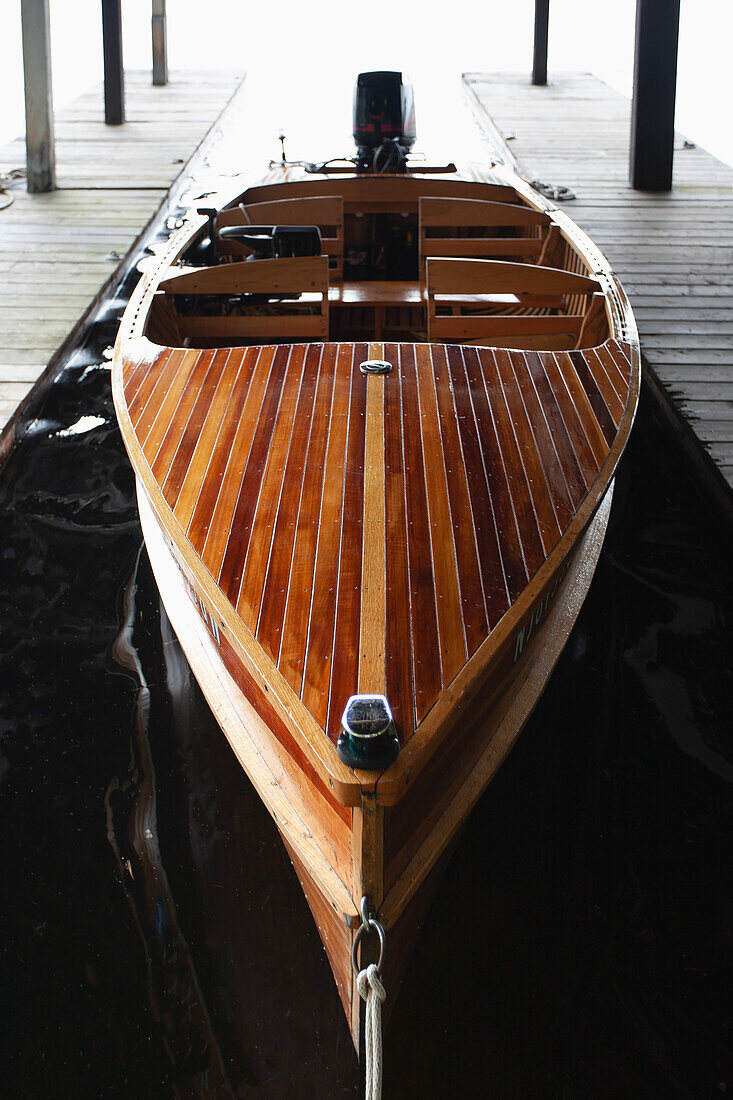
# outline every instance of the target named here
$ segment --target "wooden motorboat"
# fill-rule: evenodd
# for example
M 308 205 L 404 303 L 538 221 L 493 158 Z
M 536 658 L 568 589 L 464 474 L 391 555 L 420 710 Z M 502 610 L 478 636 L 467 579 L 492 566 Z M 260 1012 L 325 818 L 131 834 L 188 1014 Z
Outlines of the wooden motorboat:
M 136 474 L 143 531 L 163 602 L 200 685 L 232 748 L 277 823 L 318 926 L 355 1043 L 363 1013 L 351 958 L 356 939 L 367 945 L 362 903 L 386 932 L 385 985 L 393 996 L 431 884 L 457 832 L 524 725 L 549 677 L 589 587 L 607 523 L 613 477 L 633 423 L 639 385 L 639 343 L 628 301 L 604 257 L 566 215 L 506 168 L 387 173 L 311 171 L 283 163 L 218 211 L 192 212 L 141 280 L 122 321 L 114 357 L 114 393 L 120 428 Z M 289 237 L 296 254 L 250 259 L 262 226 L 311 227 Z

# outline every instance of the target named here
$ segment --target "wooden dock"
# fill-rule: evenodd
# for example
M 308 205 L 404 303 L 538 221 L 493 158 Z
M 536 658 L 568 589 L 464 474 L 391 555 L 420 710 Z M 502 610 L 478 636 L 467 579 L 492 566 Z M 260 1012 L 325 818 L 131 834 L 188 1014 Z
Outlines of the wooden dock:
M 121 262 L 158 209 L 170 187 L 241 82 L 241 74 L 197 72 L 173 73 L 168 85 L 152 87 L 150 72 L 125 72 L 127 122 L 121 126 L 105 126 L 103 90 L 97 86 L 55 115 L 58 190 L 49 193 L 28 195 L 23 178 L 6 183 L 7 194 L 0 193 L 0 430 L 5 426 L 81 318 L 112 282 Z M 0 179 L 25 165 L 25 139 L 20 138 L 0 149 Z
M 707 474 L 712 488 L 729 504 L 733 477 L 733 289 L 730 274 L 733 257 L 733 170 L 678 134 L 675 144 L 674 187 L 669 195 L 633 191 L 628 184 L 630 100 L 589 74 L 552 74 L 547 87 L 532 86 L 528 75 L 465 73 L 466 93 L 481 125 L 490 114 L 527 177 L 569 187 L 577 197 L 563 207 L 605 253 L 630 296 L 639 327 L 647 383 L 667 398 L 666 407 L 686 427 L 681 434 Z

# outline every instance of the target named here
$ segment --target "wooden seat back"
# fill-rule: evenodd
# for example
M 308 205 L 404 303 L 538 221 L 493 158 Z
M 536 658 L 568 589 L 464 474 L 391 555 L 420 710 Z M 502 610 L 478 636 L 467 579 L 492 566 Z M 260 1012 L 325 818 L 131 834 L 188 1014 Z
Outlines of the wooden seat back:
M 490 260 L 428 258 L 426 262 L 428 339 L 453 342 L 482 341 L 508 347 L 531 349 L 570 350 L 578 343 L 586 311 L 569 313 L 567 303 L 586 302 L 601 290 L 596 279 L 562 270 L 534 265 Z M 497 299 L 491 300 L 492 295 L 512 295 L 516 300 L 515 307 L 502 302 L 497 309 Z M 438 313 L 438 308 L 451 310 L 450 314 Z
M 246 315 L 219 316 L 197 315 L 178 317 L 177 322 L 182 336 L 198 342 L 204 340 L 265 343 L 304 340 L 328 340 L 329 277 L 327 256 L 304 258 L 262 260 L 224 264 L 214 267 L 189 270 L 166 279 L 159 284 L 159 290 L 171 295 L 211 295 L 232 296 L 244 294 L 271 296 L 274 300 L 252 308 L 252 312 Z M 277 300 L 278 294 L 308 294 L 308 300 L 291 299 Z
M 419 199 L 426 196 L 486 199 L 507 203 L 519 202 L 516 190 L 506 185 L 415 174 L 399 175 L 364 175 L 340 175 L 328 178 L 314 178 L 260 184 L 248 189 L 240 198 L 246 205 L 273 200 L 325 196 L 342 196 L 346 213 L 390 212 L 406 214 L 418 212 Z
M 527 207 L 508 203 L 468 198 L 438 197 L 422 197 L 419 202 L 419 248 L 420 270 L 426 257 L 444 257 L 485 258 L 515 257 L 538 260 L 544 239 L 551 222 L 547 214 Z
M 343 279 L 344 235 L 344 205 L 342 196 L 319 196 L 248 203 L 221 211 L 216 219 L 216 228 L 245 225 L 279 225 L 316 226 L 320 229 L 322 241 L 321 252 L 330 258 L 330 272 L 333 279 Z M 221 255 L 245 256 L 248 251 L 245 246 L 235 241 L 220 240 L 217 245 Z

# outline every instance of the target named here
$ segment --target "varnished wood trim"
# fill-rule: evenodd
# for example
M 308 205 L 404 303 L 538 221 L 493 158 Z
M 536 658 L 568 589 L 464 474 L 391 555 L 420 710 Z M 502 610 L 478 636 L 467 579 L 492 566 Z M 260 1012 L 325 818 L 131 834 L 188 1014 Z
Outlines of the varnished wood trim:
M 388 548 L 385 573 L 386 591 L 386 691 L 401 740 L 406 741 L 412 734 L 415 726 L 413 665 L 415 640 L 411 630 L 410 592 L 407 543 L 408 533 L 405 496 L 403 442 L 403 418 L 400 373 L 400 352 L 397 344 L 386 344 L 383 355 L 393 366 L 391 385 L 385 387 L 385 493 L 386 521 L 385 536 Z
M 546 235 L 538 261 L 540 265 L 552 267 L 558 267 L 561 265 L 563 253 L 565 248 L 565 241 L 562 235 L 561 231 L 557 225 L 552 225 Z
M 390 375 L 371 375 L 367 379 L 366 427 L 364 477 L 361 605 L 359 651 L 358 689 L 360 693 L 384 694 L 385 688 L 386 598 L 385 587 L 386 565 L 385 530 L 385 469 L 384 414 L 385 386 L 394 382 Z M 369 359 L 382 359 L 384 352 L 382 344 L 369 344 Z
M 401 357 L 401 397 L 405 512 L 408 523 L 407 540 L 411 627 L 413 639 L 414 722 L 416 727 L 431 707 L 441 689 L 440 650 L 432 557 L 423 550 L 431 545 L 422 444 L 419 420 L 419 403 L 417 387 L 415 346 L 404 345 Z
M 384 889 L 383 842 L 384 811 L 372 793 L 364 796 L 361 807 L 353 810 L 353 836 L 354 870 L 353 895 L 357 904 L 364 895 L 369 896 L 377 910 L 381 906 Z
M 367 357 L 367 345 L 355 345 L 351 374 L 351 389 L 348 408 L 348 429 L 341 516 L 341 534 L 335 621 L 327 711 L 316 712 L 333 743 L 337 741 L 344 704 L 349 697 L 354 694 L 359 675 L 359 654 L 364 524 L 364 481 L 367 378 L 359 369 L 359 363 Z

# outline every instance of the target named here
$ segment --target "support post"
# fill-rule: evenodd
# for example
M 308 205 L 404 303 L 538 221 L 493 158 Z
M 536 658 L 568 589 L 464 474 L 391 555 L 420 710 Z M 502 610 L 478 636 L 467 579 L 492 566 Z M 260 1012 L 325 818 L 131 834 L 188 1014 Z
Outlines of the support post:
M 547 78 L 548 37 L 549 19 L 549 0 L 535 0 L 534 48 L 532 81 L 533 85 L 547 85 Z
M 152 0 L 152 44 L 153 66 L 153 85 L 166 85 L 168 81 L 167 54 L 166 9 L 166 0 Z
M 630 182 L 634 189 L 659 192 L 672 190 L 674 127 L 680 7 L 680 0 L 637 0 L 635 44 L 634 79 L 631 123 Z
M 48 0 L 22 0 L 22 30 L 25 100 L 27 178 L 27 191 L 34 193 L 51 191 L 56 188 L 53 108 L 51 74 L 51 56 L 49 10 Z
M 124 95 L 124 80 L 122 46 L 121 0 L 102 0 L 102 13 L 104 72 L 105 121 L 109 125 L 119 125 L 125 122 Z

